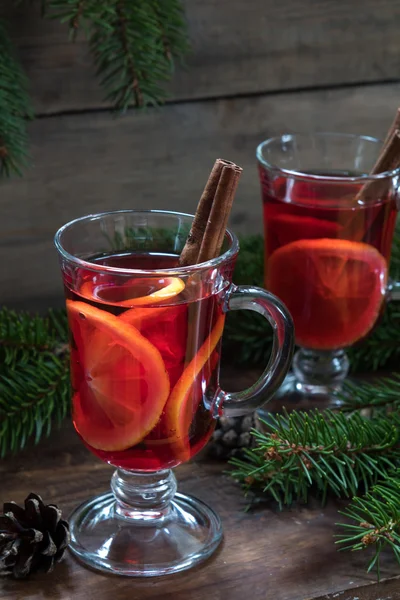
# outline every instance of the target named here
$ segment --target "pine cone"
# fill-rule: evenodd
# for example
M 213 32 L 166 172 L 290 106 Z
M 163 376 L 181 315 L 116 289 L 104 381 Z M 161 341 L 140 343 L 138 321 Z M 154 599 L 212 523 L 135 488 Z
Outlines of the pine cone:
M 30 573 L 40 569 L 49 572 L 53 569 L 55 563 L 59 563 L 62 558 L 70 540 L 69 526 L 67 522 L 61 519 L 62 513 L 55 504 L 45 505 L 40 497 L 32 492 L 25 500 L 25 509 L 13 502 L 4 503 L 3 508 L 4 514 L 0 516 L 0 576 L 10 575 L 18 579 L 26 578 Z
M 253 447 L 255 442 L 254 437 L 250 433 L 253 428 L 257 428 L 257 419 L 254 413 L 243 417 L 220 417 L 208 447 L 209 453 L 213 458 L 222 459 L 228 459 L 234 457 L 240 458 L 243 454 L 243 449 Z

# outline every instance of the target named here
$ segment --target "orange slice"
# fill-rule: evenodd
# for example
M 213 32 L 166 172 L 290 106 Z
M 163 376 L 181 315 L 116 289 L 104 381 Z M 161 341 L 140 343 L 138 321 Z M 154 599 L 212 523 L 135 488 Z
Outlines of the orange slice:
M 170 306 L 164 306 L 160 307 L 153 307 L 145 308 L 139 307 L 128 310 L 120 315 L 119 319 L 141 330 L 145 326 L 149 324 L 157 321 L 167 315 L 171 308 Z
M 165 415 L 164 419 L 168 433 L 168 440 L 172 447 L 175 455 L 183 462 L 190 459 L 189 431 L 192 420 L 197 408 L 196 398 L 192 398 L 192 393 L 196 386 L 198 376 L 203 369 L 210 358 L 222 336 L 225 318 L 225 314 L 221 314 L 217 320 L 210 334 L 186 368 L 173 388 L 165 408 Z
M 364 243 L 335 239 L 318 239 L 293 242 L 275 251 L 269 259 L 267 266 L 267 287 L 286 304 L 294 319 L 297 343 L 306 348 L 327 350 L 341 348 L 352 345 L 370 332 L 376 322 L 384 302 L 387 279 L 387 265 L 385 259 L 374 247 Z
M 158 279 L 154 277 L 144 278 L 132 278 L 120 284 L 114 281 L 99 282 L 91 280 L 83 283 L 79 291 L 80 295 L 91 300 L 109 305 L 115 305 L 123 307 L 132 307 L 156 304 L 167 300 L 179 294 L 185 288 L 185 284 L 183 280 L 177 277 L 167 277 Z
M 73 400 L 74 424 L 85 442 L 94 448 L 105 451 L 118 451 L 126 449 L 140 442 L 153 428 L 160 418 L 169 394 L 170 388 L 169 378 L 159 351 L 135 328 L 123 322 L 117 317 L 83 302 L 67 300 L 67 311 L 73 339 L 72 346 L 71 363 L 75 393 Z
M 176 304 L 164 307 L 159 307 L 155 305 L 151 307 L 145 307 L 132 308 L 119 316 L 120 320 L 135 326 L 142 334 L 147 339 L 157 347 L 164 361 L 164 363 L 169 375 L 171 388 L 173 387 L 181 375 L 185 365 L 185 358 L 187 346 L 188 326 L 188 308 L 187 304 Z

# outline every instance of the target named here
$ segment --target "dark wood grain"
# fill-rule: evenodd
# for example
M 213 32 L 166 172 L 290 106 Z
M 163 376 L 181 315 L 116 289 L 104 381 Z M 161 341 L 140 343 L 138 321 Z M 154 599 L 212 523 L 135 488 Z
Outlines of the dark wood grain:
M 354 0 L 347 2 L 332 0 L 285 0 L 281 3 L 274 0 L 184 0 L 192 48 L 185 69 L 178 69 L 170 89 L 172 99 L 193 99 L 349 83 L 400 79 L 400 45 L 398 33 L 400 21 L 400 6 L 397 0 Z M 103 106 L 103 96 L 94 74 L 94 68 L 85 42 L 80 39 L 73 45 L 68 41 L 67 28 L 56 21 L 40 19 L 40 2 L 24 3 L 16 8 L 14 0 L 2 0 L 0 14 L 10 19 L 10 28 L 20 56 L 32 83 L 32 92 L 38 113 L 51 113 L 68 110 L 79 110 Z
M 278 512 L 274 507 L 265 506 L 254 512 L 244 512 L 246 502 L 240 489 L 224 472 L 227 464 L 211 461 L 205 456 L 176 470 L 180 490 L 197 496 L 212 505 L 219 513 L 223 521 L 225 536 L 221 549 L 205 564 L 193 570 L 174 576 L 144 581 L 107 576 L 85 569 L 70 554 L 51 575 L 37 574 L 27 581 L 0 580 L 0 597 L 4 600 L 42 600 L 46 599 L 121 600 L 128 598 L 132 600 L 206 600 L 242 600 L 250 595 L 253 600 L 302 600 L 328 594 L 330 598 L 369 600 L 380 598 L 396 598 L 392 584 L 374 585 L 374 576 L 365 572 L 366 557 L 361 553 L 337 553 L 332 535 L 341 503 L 333 502 L 323 509 L 315 503 Z M 1 490 L 0 502 L 12 499 L 20 503 L 31 490 L 40 493 L 47 502 L 57 502 L 67 515 L 79 502 L 108 488 L 112 469 L 90 455 L 75 435 L 70 424 L 66 421 L 62 429 L 40 444 L 0 463 Z M 383 578 L 396 575 L 398 569 L 390 557 L 384 560 Z M 253 377 L 250 375 L 230 382 L 233 390 Z M 336 594 L 349 588 L 352 595 Z M 358 594 L 358 586 L 367 586 L 364 592 Z M 384 591 L 390 589 L 390 594 L 385 596 Z
M 194 212 L 211 167 L 218 155 L 231 160 L 245 168 L 231 214 L 231 225 L 237 233 L 259 233 L 262 229 L 262 212 L 255 156 L 256 145 L 270 135 L 290 131 L 332 130 L 385 135 L 400 99 L 400 85 L 381 85 L 333 91 L 306 92 L 295 95 L 283 95 L 225 100 L 167 106 L 161 111 L 150 111 L 141 114 L 131 113 L 124 118 L 115 120 L 107 113 L 99 113 L 39 119 L 31 125 L 33 166 L 23 179 L 0 182 L 0 303 L 29 308 L 47 304 L 61 297 L 61 280 L 59 276 L 57 259 L 52 240 L 57 228 L 71 219 L 93 212 L 129 208 L 154 208 Z
M 400 600 L 400 578 L 396 577 L 389 580 L 384 581 L 377 585 L 369 585 L 342 591 L 338 593 L 328 594 L 312 600 L 392 600 Z

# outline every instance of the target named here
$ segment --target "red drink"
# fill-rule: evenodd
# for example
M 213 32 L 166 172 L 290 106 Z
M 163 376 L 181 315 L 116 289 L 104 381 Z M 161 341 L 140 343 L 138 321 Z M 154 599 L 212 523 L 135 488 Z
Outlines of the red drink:
M 73 419 L 76 430 L 90 450 L 106 462 L 126 469 L 149 471 L 170 468 L 188 459 L 205 445 L 212 433 L 215 423 L 209 406 L 217 387 L 220 346 L 224 317 L 219 294 L 207 294 L 207 290 L 191 292 L 191 285 L 177 277 L 128 277 L 105 271 L 100 273 L 79 269 L 74 275 L 74 282 L 65 281 L 71 337 L 71 362 L 73 393 Z M 170 269 L 177 265 L 177 257 L 169 255 L 152 255 L 135 253 L 100 257 L 90 260 L 98 264 L 126 269 Z
M 265 273 L 266 287 L 284 301 L 294 318 L 297 344 L 305 348 L 320 350 L 330 350 L 347 347 L 359 341 L 372 330 L 382 309 L 386 291 L 388 266 L 396 212 L 393 202 L 387 198 L 377 199 L 373 202 L 357 203 L 355 197 L 357 191 L 353 183 L 334 183 L 328 180 L 308 180 L 285 177 L 273 177 L 260 165 L 260 171 L 263 199 L 265 239 Z

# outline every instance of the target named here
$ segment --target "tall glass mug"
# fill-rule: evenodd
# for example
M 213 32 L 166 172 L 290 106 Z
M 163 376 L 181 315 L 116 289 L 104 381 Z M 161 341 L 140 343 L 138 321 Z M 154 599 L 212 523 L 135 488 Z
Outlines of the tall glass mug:
M 188 461 L 202 449 L 210 438 L 219 415 L 240 415 L 254 410 L 278 389 L 285 377 L 292 357 L 293 329 L 291 317 L 282 303 L 270 293 L 258 288 L 232 285 L 232 274 L 239 247 L 236 235 L 226 230 L 223 252 L 219 257 L 202 264 L 178 268 L 178 259 L 192 222 L 192 215 L 155 211 L 117 211 L 80 218 L 62 227 L 55 237 L 64 282 L 70 334 L 73 423 L 77 432 L 88 449 L 100 459 L 116 467 L 111 483 L 112 492 L 91 499 L 76 509 L 71 517 L 71 549 L 84 563 L 101 570 L 131 576 L 162 575 L 186 569 L 207 558 L 219 544 L 222 534 L 221 522 L 215 512 L 201 501 L 176 492 L 176 480 L 170 469 Z M 248 390 L 238 393 L 227 393 L 219 387 L 221 341 L 226 311 L 248 309 L 261 313 L 270 323 L 274 331 L 274 344 L 269 362 L 261 378 Z
M 321 133 L 317 134 L 285 135 L 267 140 L 258 146 L 257 151 L 264 215 L 265 247 L 265 287 L 286 304 L 294 320 L 298 349 L 293 362 L 293 375 L 287 379 L 279 394 L 298 403 L 307 399 L 311 406 L 341 404 L 334 396 L 348 372 L 349 364 L 345 349 L 360 342 L 371 333 L 383 311 L 388 294 L 395 284 L 389 284 L 388 272 L 396 214 L 395 202 L 399 187 L 399 170 L 382 173 L 372 176 L 368 175 L 380 152 L 383 143 L 370 137 L 343 134 Z

